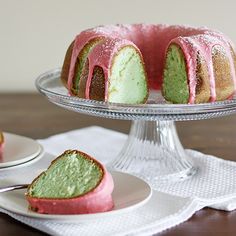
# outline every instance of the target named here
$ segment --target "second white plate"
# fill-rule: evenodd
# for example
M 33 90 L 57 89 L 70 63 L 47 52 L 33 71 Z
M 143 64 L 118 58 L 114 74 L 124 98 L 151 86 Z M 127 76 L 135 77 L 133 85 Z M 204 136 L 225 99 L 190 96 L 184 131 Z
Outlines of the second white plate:
M 107 212 L 92 214 L 70 215 L 54 215 L 40 214 L 32 211 L 28 209 L 28 204 L 24 196 L 25 190 L 17 190 L 10 192 L 0 194 L 0 207 L 9 211 L 26 216 L 34 218 L 44 219 L 57 221 L 64 222 L 80 222 L 98 219 L 102 217 L 108 217 L 112 215 L 116 215 L 133 210 L 141 206 L 147 202 L 150 198 L 152 194 L 152 191 L 149 185 L 144 181 L 136 177 L 129 174 L 118 172 L 111 172 L 114 181 L 114 185 L 113 198 L 115 206 L 113 210 Z M 16 179 L 15 183 L 12 179 L 7 181 L 3 181 L 2 185 L 10 183 L 12 184 L 20 184 Z M 28 183 L 31 181 L 31 177 L 27 178 L 27 176 L 24 183 Z
M 40 153 L 41 149 L 41 147 L 39 143 L 38 143 L 34 140 L 33 139 L 18 135 L 4 132 L 4 136 L 5 144 L 2 157 L 0 160 L 0 168 L 3 168 L 18 165 L 29 161 L 36 157 Z
M 0 168 L 0 173 L 4 172 L 5 171 L 12 171 L 12 170 L 24 168 L 33 164 L 38 161 L 43 157 L 45 153 L 43 148 L 40 144 L 40 150 L 39 154 L 31 159 L 27 160 L 29 161 L 19 163 L 19 164 L 3 167 Z

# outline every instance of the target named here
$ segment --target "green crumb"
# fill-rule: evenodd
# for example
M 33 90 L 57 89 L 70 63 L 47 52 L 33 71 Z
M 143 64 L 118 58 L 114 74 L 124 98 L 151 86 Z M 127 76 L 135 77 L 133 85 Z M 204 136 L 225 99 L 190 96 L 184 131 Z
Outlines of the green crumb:
M 28 190 L 28 194 L 33 197 L 44 198 L 70 198 L 79 196 L 84 194 L 96 187 L 100 180 L 102 176 L 102 172 L 100 168 L 92 160 L 85 158 L 79 154 L 71 152 L 73 153 L 68 153 L 61 157 L 56 160 L 49 168 L 49 169 L 39 176 L 39 177 Z
M 185 59 L 182 51 L 181 48 L 176 45 L 172 44 L 169 48 L 167 54 L 167 55 L 164 72 L 163 84 L 162 91 L 163 89 L 163 94 L 166 100 L 171 102 L 174 103 L 183 104 L 188 103 L 189 97 L 189 89 L 187 77 L 187 73 Z

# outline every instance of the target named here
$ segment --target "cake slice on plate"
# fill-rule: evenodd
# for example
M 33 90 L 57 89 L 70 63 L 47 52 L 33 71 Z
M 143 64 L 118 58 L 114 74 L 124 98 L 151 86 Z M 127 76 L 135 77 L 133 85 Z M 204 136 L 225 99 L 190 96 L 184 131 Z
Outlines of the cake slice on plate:
M 46 171 L 42 173 L 35 179 L 33 181 L 27 190 L 26 197 L 30 205 L 30 209 L 39 213 L 52 214 L 81 214 L 103 212 L 111 210 L 114 205 L 112 198 L 112 193 L 114 186 L 112 178 L 103 165 L 85 153 L 75 150 L 68 150 L 54 160 Z

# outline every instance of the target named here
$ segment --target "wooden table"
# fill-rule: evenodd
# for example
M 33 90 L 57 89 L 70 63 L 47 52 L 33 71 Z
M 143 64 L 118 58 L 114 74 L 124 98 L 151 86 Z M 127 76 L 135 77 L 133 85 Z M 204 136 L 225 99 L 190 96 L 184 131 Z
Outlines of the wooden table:
M 42 95 L 36 94 L 0 94 L 0 128 L 7 132 L 23 135 L 34 138 L 45 138 L 51 135 L 71 130 L 93 125 L 97 125 L 127 133 L 128 133 L 130 125 L 129 121 L 106 119 L 83 115 L 65 110 L 50 103 Z M 235 149 L 236 151 L 236 115 L 232 115 L 226 117 L 215 119 L 199 121 L 177 122 L 177 128 L 181 141 L 185 148 L 190 148 L 221 157 L 228 160 L 236 160 Z M 218 211 L 207 208 L 198 212 L 188 221 L 177 226 L 160 234 L 161 236 L 174 235 L 191 235 L 195 233 L 198 235 L 236 235 L 236 211 L 230 212 Z M 44 235 L 44 233 L 31 228 L 13 219 L 6 215 L 0 213 L 0 235 Z

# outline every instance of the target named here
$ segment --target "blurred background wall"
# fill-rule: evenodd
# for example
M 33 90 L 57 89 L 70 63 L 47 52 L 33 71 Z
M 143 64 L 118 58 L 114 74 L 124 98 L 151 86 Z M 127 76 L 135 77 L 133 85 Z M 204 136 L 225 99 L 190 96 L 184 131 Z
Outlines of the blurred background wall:
M 215 0 L 118 0 L 42 0 L 38 1 L 28 0 L 0 0 L 0 92 L 29 92 L 36 91 L 34 84 L 35 78 L 41 73 L 53 68 L 61 67 L 66 49 L 77 33 L 84 29 L 102 24 L 123 23 L 135 23 L 139 22 L 152 23 L 187 24 L 197 26 L 206 26 L 217 29 L 227 34 L 236 44 L 236 1 L 230 0 L 221 1 Z

